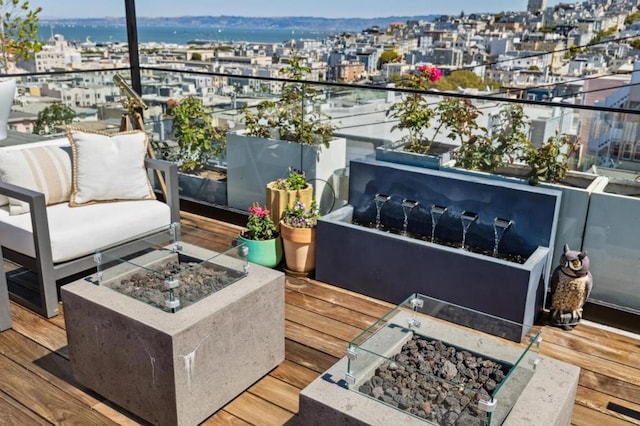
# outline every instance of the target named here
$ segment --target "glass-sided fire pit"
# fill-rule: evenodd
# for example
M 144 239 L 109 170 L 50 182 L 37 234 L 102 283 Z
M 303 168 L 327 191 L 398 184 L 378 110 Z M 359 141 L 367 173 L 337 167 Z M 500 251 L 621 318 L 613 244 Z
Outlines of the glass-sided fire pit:
M 186 227 L 178 223 L 173 223 L 169 227 L 113 249 L 99 250 L 95 256 L 97 271 L 95 279 L 98 283 L 121 293 L 168 312 L 176 312 L 232 284 L 247 275 L 249 268 L 247 256 L 248 248 L 239 240 L 192 227 Z M 123 247 L 137 254 L 132 256 L 122 257 Z M 201 246 L 212 247 L 212 251 L 203 251 Z M 131 246 L 140 246 L 133 250 Z
M 440 425 L 501 425 L 534 374 L 538 363 L 538 351 L 541 341 L 540 328 L 524 325 L 528 333 L 521 344 L 495 337 L 504 334 L 509 335 L 511 329 L 524 327 L 505 320 L 415 293 L 350 342 L 347 358 L 347 369 L 344 379 L 348 388 L 430 423 Z M 480 329 L 489 330 L 492 336 L 457 324 L 478 324 Z
M 123 257 L 119 247 L 101 250 L 96 253 L 97 273 L 61 287 L 71 369 L 76 382 L 155 425 L 199 424 L 284 361 L 284 276 L 281 272 L 248 263 L 246 246 L 232 237 L 174 224 L 131 241 L 125 251 L 134 255 Z

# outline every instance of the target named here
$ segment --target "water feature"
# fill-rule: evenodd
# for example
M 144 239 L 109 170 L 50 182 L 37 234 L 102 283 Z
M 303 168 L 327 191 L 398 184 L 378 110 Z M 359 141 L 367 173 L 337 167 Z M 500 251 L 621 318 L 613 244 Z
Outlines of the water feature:
M 497 258 L 499 244 L 504 234 L 508 228 L 512 225 L 512 221 L 508 219 L 504 219 L 502 218 L 496 217 L 493 224 L 494 232 L 494 241 L 493 256 Z
M 408 234 L 407 230 L 408 226 L 408 218 L 412 210 L 419 204 L 418 201 L 406 199 L 403 199 L 402 203 L 403 215 L 404 213 L 403 229 L 401 235 L 407 236 Z
M 383 194 L 376 194 L 374 198 L 375 203 L 376 207 L 376 217 L 375 228 L 377 229 L 381 229 L 381 210 L 384 204 L 389 201 L 390 197 L 389 195 Z
M 431 218 L 431 242 L 434 242 L 435 238 L 435 231 L 438 221 L 443 214 L 447 211 L 447 207 L 445 207 L 439 206 L 434 204 L 431 208 L 430 212 Z
M 465 247 L 466 235 L 471 224 L 478 220 L 479 215 L 476 213 L 467 211 L 463 211 L 461 215 L 461 219 L 463 228 L 461 247 L 463 250 Z

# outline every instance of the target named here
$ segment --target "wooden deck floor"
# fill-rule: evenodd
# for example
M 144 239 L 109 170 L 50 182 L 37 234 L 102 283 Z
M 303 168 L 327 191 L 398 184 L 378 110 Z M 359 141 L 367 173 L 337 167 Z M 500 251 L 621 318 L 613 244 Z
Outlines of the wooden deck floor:
M 349 340 L 390 309 L 388 304 L 309 279 L 286 278 L 286 360 L 279 366 L 203 423 L 207 425 L 282 425 L 294 420 L 298 409 L 298 394 L 303 388 L 344 355 Z M 105 424 L 142 424 L 140 420 L 94 393 L 76 384 L 71 375 L 63 315 L 47 320 L 17 305 L 12 303 L 13 329 L 0 333 L 0 424 L 15 425 L 62 424 L 94 425 Z M 570 332 L 544 327 L 541 353 L 582 367 L 572 422 L 576 425 L 640 425 L 640 339 L 583 322 Z M 239 230 L 235 227 L 185 214 L 182 221 L 233 235 Z

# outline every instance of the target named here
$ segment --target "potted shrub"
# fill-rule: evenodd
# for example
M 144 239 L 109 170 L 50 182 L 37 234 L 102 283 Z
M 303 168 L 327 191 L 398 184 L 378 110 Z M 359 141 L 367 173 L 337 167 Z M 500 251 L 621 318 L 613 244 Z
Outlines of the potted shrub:
M 0 11 L 1 15 L 0 34 L 0 73 L 5 74 L 9 73 L 9 64 L 15 61 L 29 59 L 42 49 L 42 43 L 38 41 L 38 32 L 39 14 L 43 8 L 39 7 L 32 9 L 27 0 L 14 0 L 8 1 L 0 0 Z M 7 124 L 16 88 L 16 78 L 0 78 L 0 140 L 7 138 Z
M 171 112 L 173 116 L 173 133 L 177 146 L 171 147 L 165 144 L 159 148 L 161 158 L 177 162 L 179 169 L 179 184 L 181 196 L 201 201 L 223 205 L 227 205 L 226 184 L 226 174 L 225 169 L 211 165 L 211 161 L 222 157 L 225 151 L 226 139 L 226 129 L 215 125 L 210 108 L 206 107 L 199 98 L 190 96 L 183 99 L 172 108 Z
M 272 219 L 278 225 L 286 207 L 292 207 L 298 198 L 306 205 L 310 205 L 313 198 L 313 186 L 307 182 L 303 171 L 289 167 L 288 176 L 268 183 L 266 187 L 266 207 L 270 210 Z
M 309 209 L 299 197 L 292 206 L 286 206 L 280 222 L 280 230 L 284 247 L 284 252 L 287 271 L 288 270 L 295 273 L 307 274 L 315 269 L 315 250 L 316 230 L 317 220 L 320 216 L 318 210 L 316 201 L 312 199 Z
M 331 187 L 327 184 L 336 170 L 343 169 L 346 165 L 346 140 L 342 138 L 335 138 L 333 134 L 335 127 L 330 123 L 331 118 L 320 110 L 324 95 L 303 79 L 310 71 L 301 57 L 294 57 L 289 66 L 282 69 L 281 73 L 290 80 L 283 82 L 280 99 L 263 101 L 253 110 L 247 107 L 243 108 L 241 116 L 245 126 L 244 131 L 228 133 L 227 150 L 228 202 L 230 207 L 244 209 L 254 200 L 262 197 L 266 185 L 282 176 L 281 171 L 291 165 L 304 172 L 308 180 L 314 184 L 314 195 L 318 199 L 321 210 L 334 204 L 334 195 Z
M 271 218 L 269 209 L 261 207 L 256 201 L 249 209 L 249 216 L 246 227 L 246 230 L 242 232 L 239 238 L 245 245 L 248 249 L 248 261 L 267 267 L 274 267 L 278 265 L 282 258 L 282 249 L 280 237 L 275 224 Z
M 393 126 L 392 130 L 404 130 L 408 132 L 398 141 L 376 149 L 376 159 L 404 164 L 437 169 L 444 163 L 451 159 L 451 153 L 456 146 L 455 142 L 461 143 L 466 139 L 474 137 L 481 129 L 477 123 L 477 119 L 481 114 L 478 108 L 468 99 L 445 97 L 434 106 L 422 93 L 412 92 L 404 99 L 393 104 L 387 112 L 387 116 L 398 120 L 398 124 Z M 412 89 L 427 90 L 432 83 L 440 79 L 441 73 L 438 68 L 422 65 L 416 74 L 408 75 L 399 83 L 399 87 Z M 453 142 L 447 143 L 437 140 L 442 135 Z

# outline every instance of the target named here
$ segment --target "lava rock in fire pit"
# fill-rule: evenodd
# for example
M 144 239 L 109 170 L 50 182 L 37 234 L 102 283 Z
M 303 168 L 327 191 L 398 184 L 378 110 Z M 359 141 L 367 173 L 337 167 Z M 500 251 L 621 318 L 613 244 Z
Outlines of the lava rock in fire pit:
M 487 415 L 478 409 L 478 400 L 491 400 L 491 394 L 508 373 L 511 366 L 484 358 L 480 355 L 448 345 L 440 341 L 430 340 L 422 336 L 414 335 L 391 360 L 383 362 L 376 370 L 374 375 L 359 387 L 360 392 L 434 423 L 445 425 L 473 426 L 484 424 Z

